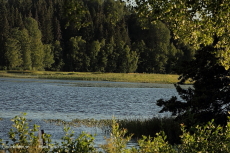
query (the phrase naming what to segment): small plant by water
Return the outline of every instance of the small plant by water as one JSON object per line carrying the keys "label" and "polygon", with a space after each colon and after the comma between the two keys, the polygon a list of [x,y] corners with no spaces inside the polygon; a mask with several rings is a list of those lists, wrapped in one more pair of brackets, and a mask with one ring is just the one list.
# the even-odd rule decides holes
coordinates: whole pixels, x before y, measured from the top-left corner
{"label": "small plant by water", "polygon": [[[193,128],[193,133],[188,132],[182,123],[181,128],[182,133],[180,137],[182,143],[175,145],[168,143],[166,134],[161,131],[154,136],[156,137],[143,136],[137,140],[139,146],[127,147],[127,143],[132,139],[132,135],[127,135],[127,129],[120,127],[118,122],[114,118],[112,124],[111,136],[108,138],[106,138],[106,143],[99,146],[95,146],[94,141],[94,136],[90,134],[82,132],[79,136],[75,136],[73,131],[68,127],[64,127],[65,134],[62,138],[61,143],[51,143],[51,135],[46,134],[42,134],[40,139],[36,134],[38,131],[38,126],[34,124],[33,128],[29,128],[28,123],[25,117],[25,113],[20,116],[17,116],[12,119],[13,123],[13,126],[9,133],[10,142],[3,143],[1,140],[0,147],[0,152],[21,153],[51,153],[58,152],[63,153],[67,152],[86,153],[103,153],[101,152],[110,153],[178,153],[217,152],[221,152],[225,153],[230,152],[230,123],[229,121],[226,127],[224,127],[215,125],[213,120],[209,122],[203,126],[197,126]],[[41,138],[43,142],[41,145]]]}

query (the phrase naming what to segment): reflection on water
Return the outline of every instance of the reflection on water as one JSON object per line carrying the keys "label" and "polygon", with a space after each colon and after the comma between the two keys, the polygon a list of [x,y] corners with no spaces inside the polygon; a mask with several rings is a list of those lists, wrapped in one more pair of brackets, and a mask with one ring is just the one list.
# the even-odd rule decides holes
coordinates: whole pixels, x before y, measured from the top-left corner
{"label": "reflection on water", "polygon": [[[87,118],[102,119],[111,119],[113,115],[117,118],[148,118],[161,115],[157,112],[161,109],[155,105],[156,100],[162,98],[166,99],[172,96],[177,96],[176,90],[174,89],[172,85],[166,85],[165,88],[158,88],[163,85],[158,84],[136,83],[126,83],[90,81],[57,80],[31,79],[22,79],[0,78],[0,105],[1,103],[0,112],[0,117],[4,119],[0,123],[0,137],[5,137],[6,130],[9,129],[11,123],[8,120],[21,112],[27,112],[27,119],[33,119],[32,122],[37,123],[46,131],[50,132],[54,135],[59,135],[63,128],[43,122],[42,119],[60,119],[68,121],[77,118],[83,119]],[[87,130],[91,130],[84,127],[80,128],[79,127],[75,129],[78,133]],[[96,129],[96,133],[103,133],[100,130]]]}

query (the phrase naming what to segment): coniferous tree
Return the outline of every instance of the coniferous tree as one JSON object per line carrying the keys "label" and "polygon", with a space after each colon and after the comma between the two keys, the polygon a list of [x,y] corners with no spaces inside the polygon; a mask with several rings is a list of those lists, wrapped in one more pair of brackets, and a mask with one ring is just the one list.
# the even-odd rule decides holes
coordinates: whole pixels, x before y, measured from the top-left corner
{"label": "coniferous tree", "polygon": [[54,70],[58,71],[62,70],[64,65],[63,56],[63,50],[61,46],[60,41],[55,41],[53,45],[54,49],[53,48],[54,56],[54,63],[52,65],[52,70]]}
{"label": "coniferous tree", "polygon": [[0,15],[1,13],[0,18],[0,56],[1,54],[0,59],[0,67],[3,67],[1,68],[6,69],[6,59],[5,55],[6,51],[5,45],[6,41],[9,36],[10,32],[9,33],[10,28],[7,17],[7,10],[6,6],[5,1],[1,1],[0,6]]}
{"label": "coniferous tree", "polygon": [[51,7],[52,8],[48,8],[45,14],[44,21],[45,19],[43,27],[44,32],[43,30],[43,43],[47,44],[51,44],[52,43],[54,38],[53,37],[53,23],[52,25],[53,21],[52,23],[53,19],[53,8]]}
{"label": "coniferous tree", "polygon": [[59,20],[58,21],[57,17],[55,17],[53,22],[54,22],[53,26],[54,24],[53,32],[54,30],[54,40],[57,41],[61,41],[62,39],[62,35],[61,26]]}
{"label": "coniferous tree", "polygon": [[50,44],[46,44],[42,47],[44,47],[44,59],[43,64],[45,69],[49,69],[50,71],[51,66],[55,61],[54,62],[53,51],[53,46]]}
{"label": "coniferous tree", "polygon": [[[154,26],[149,26],[150,30],[143,30],[139,24],[139,16],[133,9],[120,0],[80,0],[76,1],[72,0],[11,0],[0,0],[0,10],[1,14],[0,19],[0,68],[7,67],[5,53],[6,52],[5,45],[6,39],[10,36],[9,29],[19,27],[23,37],[27,38],[24,28],[28,30],[30,41],[26,40],[24,45],[20,39],[21,51],[23,59],[22,69],[44,69],[44,62],[45,56],[43,44],[51,45],[58,50],[61,50],[62,54],[57,53],[54,48],[52,53],[55,61],[49,69],[56,70],[76,70],[75,67],[70,68],[70,54],[69,50],[70,44],[70,38],[80,36],[85,42],[85,47],[81,48],[83,64],[77,70],[86,71],[120,72],[122,67],[122,72],[133,72],[135,68],[130,63],[131,56],[136,57],[134,61],[138,60],[138,67],[136,72],[165,73],[169,73],[173,71],[174,66],[178,68],[177,64],[181,57],[180,51],[174,48],[169,39],[159,39],[166,36],[164,26],[158,23]],[[28,26],[26,27],[28,17],[35,19],[38,25],[37,29],[41,32],[42,40],[35,41]],[[177,45],[184,52],[183,59],[192,59],[194,53],[182,45]],[[95,52],[89,49],[92,43],[98,41],[101,45],[96,57],[91,55]],[[141,50],[139,43],[144,40]],[[33,48],[29,54],[28,47]],[[119,42],[124,42],[123,47]],[[57,40],[61,45],[56,44]],[[158,36],[157,32],[162,34]],[[35,52],[41,52],[36,55]],[[39,48],[34,46],[40,46],[40,50]],[[34,58],[39,55],[41,57]],[[29,58],[32,63],[30,65]],[[118,65],[122,63],[123,66]],[[124,64],[126,62],[130,64]],[[123,62],[118,62],[119,60]]]}
{"label": "coniferous tree", "polygon": [[24,25],[20,11],[19,13],[17,7],[15,10],[15,19],[14,26],[16,27],[20,27],[18,28],[23,29],[24,27]]}
{"label": "coniferous tree", "polygon": [[[230,81],[229,74],[230,76],[230,71],[225,69],[224,66],[217,64],[218,58],[217,59],[213,53],[213,51],[217,49],[213,46],[209,46],[197,51],[196,58],[190,61],[184,62],[183,67],[176,72],[180,75],[180,79],[179,83],[175,85],[177,91],[181,98],[173,97],[169,100],[165,100],[161,99],[157,101],[157,105],[162,107],[162,110],[160,112],[170,111],[172,114],[177,116],[177,119],[184,123],[188,126],[192,126],[196,124],[202,124],[214,119],[217,124],[226,124],[228,113],[230,110],[229,101],[230,97],[229,93],[230,89]],[[194,83],[192,88],[185,89],[179,84],[184,84],[185,82],[190,80]]]}

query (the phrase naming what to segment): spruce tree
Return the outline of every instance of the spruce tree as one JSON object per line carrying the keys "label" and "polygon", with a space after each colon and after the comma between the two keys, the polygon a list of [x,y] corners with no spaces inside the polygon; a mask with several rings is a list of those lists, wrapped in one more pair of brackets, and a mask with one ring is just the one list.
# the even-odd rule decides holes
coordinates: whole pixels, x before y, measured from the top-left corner
{"label": "spruce tree", "polygon": [[61,46],[60,41],[55,41],[53,45],[54,49],[53,47],[54,57],[54,63],[52,65],[52,70],[54,70],[58,71],[62,70],[64,65],[63,56],[63,50]]}
{"label": "spruce tree", "polygon": [[49,44],[46,44],[42,47],[44,47],[44,61],[43,62],[44,68],[50,70],[51,66],[54,62],[53,50],[53,46]]}
{"label": "spruce tree", "polygon": [[1,11],[0,20],[0,56],[1,54],[0,59],[0,68],[1,66],[4,70],[5,69],[7,65],[6,62],[6,56],[5,58],[6,49],[5,44],[10,33],[10,28],[7,17],[7,11],[5,6],[5,2],[1,2],[0,5],[0,13]]}

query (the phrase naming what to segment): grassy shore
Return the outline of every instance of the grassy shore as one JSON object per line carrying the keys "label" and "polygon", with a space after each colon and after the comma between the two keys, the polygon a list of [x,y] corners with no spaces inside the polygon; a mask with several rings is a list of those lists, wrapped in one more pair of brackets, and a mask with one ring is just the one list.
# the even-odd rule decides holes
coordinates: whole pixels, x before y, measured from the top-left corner
{"label": "grassy shore", "polygon": [[58,79],[73,80],[77,80],[98,81],[104,81],[125,82],[129,82],[148,83],[152,83],[169,84],[173,84],[178,82],[178,75],[170,74],[156,74],[136,73],[110,73],[90,72],[66,72],[46,71],[18,71],[14,70],[16,71],[0,71],[0,77],[24,78],[29,78],[50,79]]}
{"label": "grassy shore", "polygon": [[[136,118],[132,119],[118,119],[117,122],[120,126],[120,128],[124,128],[127,129],[128,133],[127,132],[128,135],[133,134],[133,139],[138,139],[142,138],[143,135],[148,136],[155,137],[157,132],[158,134],[160,131],[164,131],[167,136],[167,141],[168,141],[172,144],[176,144],[180,143],[180,136],[182,132],[180,128],[180,124],[171,117],[158,118],[154,117],[153,118],[145,119]],[[52,123],[58,126],[72,126],[76,127],[81,126],[92,127],[96,127],[100,128],[106,133],[110,133],[111,131],[111,127],[113,120],[114,119],[104,119],[100,120],[90,119],[75,119],[71,121],[66,121],[58,119],[50,119],[46,120],[43,120],[47,123]]]}

